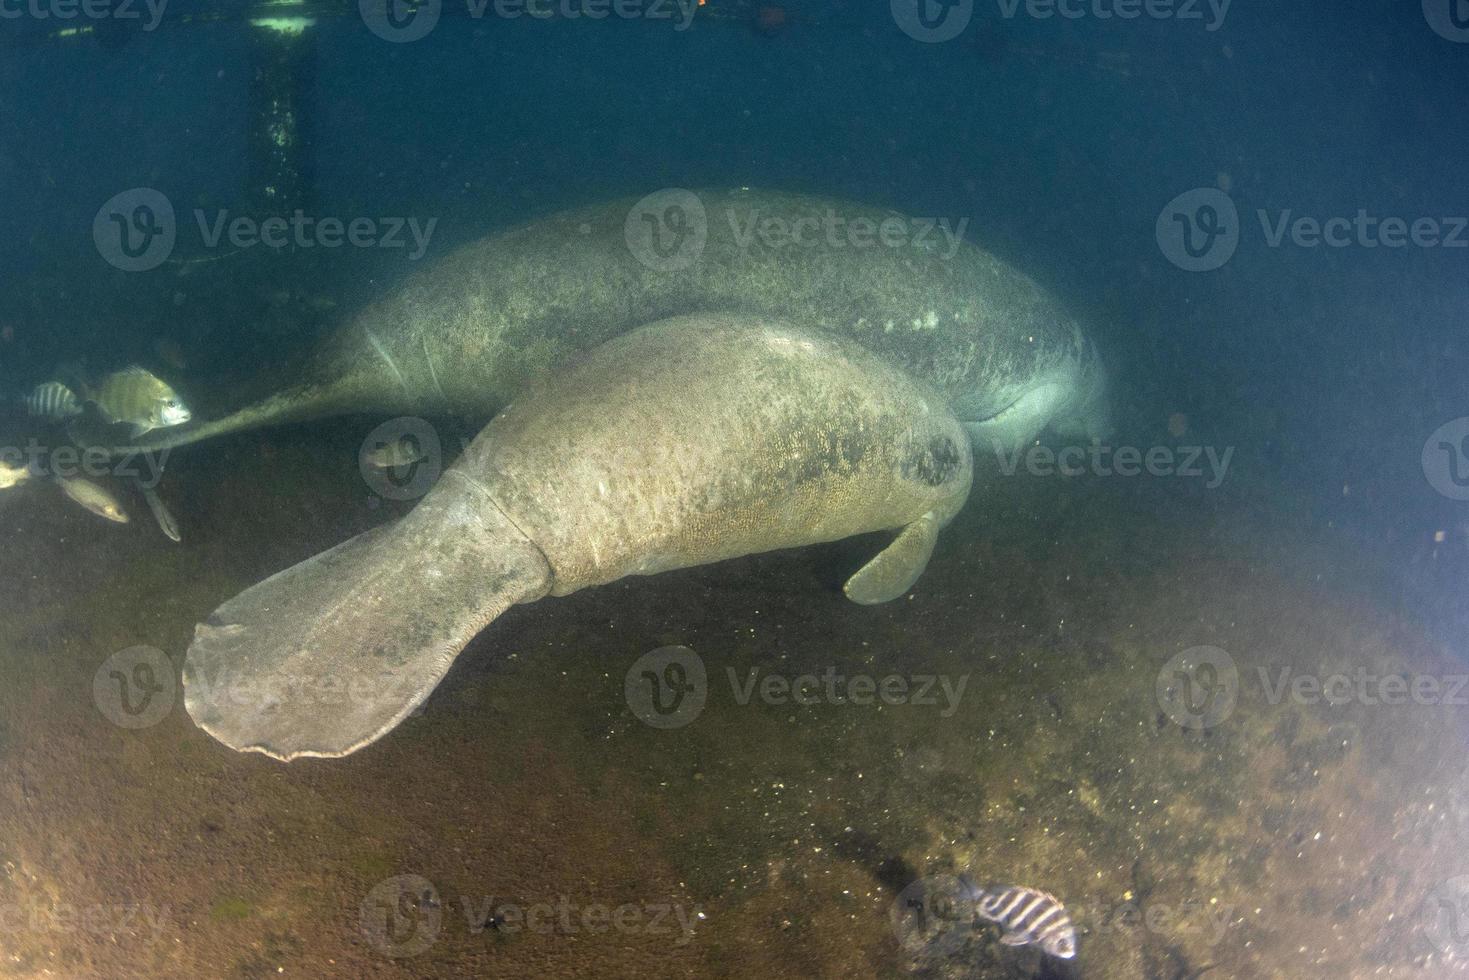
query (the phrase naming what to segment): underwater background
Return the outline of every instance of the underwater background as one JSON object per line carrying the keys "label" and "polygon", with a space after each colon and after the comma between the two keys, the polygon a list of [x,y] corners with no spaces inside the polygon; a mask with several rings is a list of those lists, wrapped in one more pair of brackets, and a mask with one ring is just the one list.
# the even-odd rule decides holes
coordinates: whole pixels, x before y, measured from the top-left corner
{"label": "underwater background", "polygon": [[[110,718],[93,681],[108,656],[143,644],[180,662],[198,621],[249,584],[407,509],[364,485],[356,453],[378,419],[353,417],[243,433],[177,451],[161,486],[184,534],[170,543],[138,507],[130,525],[106,524],[38,485],[0,491],[0,976],[426,976],[1437,977],[1469,972],[1469,784],[1463,770],[1469,642],[1469,273],[1468,10],[1457,0],[1159,6],[1172,15],[1100,16],[1125,2],[1065,5],[1080,16],[1040,16],[1023,2],[924,3],[931,22],[963,26],[944,40],[889,3],[709,3],[656,16],[471,17],[448,1],[432,31],[406,42],[352,4],[313,7],[305,36],[261,35],[262,7],[169,3],[154,28],[106,13],[67,21],[15,3],[0,23],[0,393],[18,396],[70,364],[94,373],[142,363],[206,410],[299,360],[338,323],[458,246],[561,209],[675,188],[751,186],[845,198],[966,225],[966,236],[1037,280],[1085,325],[1111,372],[1119,444],[1232,450],[1226,478],[1018,475],[979,484],[911,597],[868,609],[846,603],[839,584],[881,544],[871,537],[631,580],[512,610],[470,647],[424,709],[385,741],[343,761],[280,763],[230,752],[193,727],[180,701],[140,728]],[[958,706],[739,703],[726,685],[693,723],[670,732],[643,723],[625,698],[624,677],[640,655],[671,644],[695,650],[713,678],[838,672],[968,679]],[[273,100],[272,45],[288,50],[293,198],[314,215],[435,221],[426,249],[211,247],[190,215],[260,213],[261,109]],[[960,871],[1054,893],[1077,921],[1081,954],[1064,962],[946,918],[923,890]],[[93,225],[106,201],[138,187],[162,193],[179,214],[177,242],[161,265],[128,272],[99,249]],[[1160,679],[1183,650],[1224,649],[1239,673],[1231,712],[1203,727],[1178,723]],[[1297,218],[1356,218],[1431,219],[1440,240],[1392,247],[1354,232],[1338,246],[1272,233]],[[1196,272],[1166,230],[1220,197],[1233,203],[1237,245]],[[1314,697],[1281,681],[1302,675],[1432,680],[1432,697]],[[32,422],[16,411],[0,420],[6,445],[24,445]],[[628,911],[618,928],[575,918],[590,906]],[[514,912],[541,906],[549,929],[519,928]]]}

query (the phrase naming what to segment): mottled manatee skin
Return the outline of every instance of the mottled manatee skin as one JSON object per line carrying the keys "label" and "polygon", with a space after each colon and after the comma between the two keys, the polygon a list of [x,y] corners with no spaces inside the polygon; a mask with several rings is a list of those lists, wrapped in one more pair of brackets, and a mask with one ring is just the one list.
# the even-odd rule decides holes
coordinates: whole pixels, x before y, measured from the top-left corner
{"label": "mottled manatee skin", "polygon": [[229,747],[285,759],[349,755],[391,730],[431,693],[472,638],[512,605],[622,578],[892,528],[904,529],[844,590],[857,603],[883,602],[902,594],[923,570],[939,527],[961,507],[974,477],[969,436],[940,393],[850,339],[761,318],[708,314],[661,322],[615,338],[536,386],[492,421],[411,513],[261,581],[222,605],[196,631],[183,670],[186,708],[197,723]]}
{"label": "mottled manatee skin", "polygon": [[[569,356],[661,318],[705,311],[736,311],[783,318],[800,326],[848,335],[891,362],[939,388],[963,422],[989,419],[1038,386],[1054,386],[1037,413],[1043,424],[1077,417],[1095,435],[1105,379],[1093,348],[1073,319],[1031,279],[971,243],[953,243],[936,229],[914,242],[923,225],[889,210],[804,195],[742,190],[696,192],[707,221],[707,241],[688,267],[662,272],[641,260],[629,244],[626,226],[638,200],[628,199],[565,212],[463,247],[403,283],[360,313],[329,340],[304,378],[258,406],[165,440],[175,444],[249,426],[344,412],[451,414],[482,422]],[[845,229],[858,221],[900,221],[910,232],[902,245],[828,243],[808,222],[829,223],[834,215]],[[768,245],[757,232],[772,218],[792,229],[804,221],[803,247],[784,237]]]}
{"label": "mottled manatee skin", "polygon": [[906,525],[932,511],[942,524],[961,508],[971,484],[972,459],[968,436],[938,391],[894,368],[852,340],[746,317],[706,315],[670,320],[607,343],[584,363],[572,365],[497,416],[455,466],[485,489],[502,513],[541,550],[553,572],[552,592],[559,595],[633,574],[646,574]]}

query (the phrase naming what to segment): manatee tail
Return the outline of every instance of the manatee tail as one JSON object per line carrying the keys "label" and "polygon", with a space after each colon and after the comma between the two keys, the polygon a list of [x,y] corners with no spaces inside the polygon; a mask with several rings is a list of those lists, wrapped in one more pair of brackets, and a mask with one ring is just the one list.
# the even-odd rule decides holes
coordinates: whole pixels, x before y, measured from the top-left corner
{"label": "manatee tail", "polygon": [[346,412],[351,408],[344,404],[335,386],[311,383],[289,387],[215,420],[153,430],[127,444],[115,444],[108,439],[108,434],[116,434],[112,429],[91,435],[84,432],[77,433],[84,447],[99,447],[116,456],[178,448],[211,438],[249,429],[274,425]]}
{"label": "manatee tail", "polygon": [[183,671],[186,708],[198,726],[232,749],[262,753],[285,762],[302,756],[341,757],[364,747],[394,728],[430,694],[468,641],[512,604],[541,597],[551,589],[552,573],[541,551],[499,512],[482,489],[453,469],[415,510],[395,524],[375,529],[269,578],[227,602],[196,630]]}

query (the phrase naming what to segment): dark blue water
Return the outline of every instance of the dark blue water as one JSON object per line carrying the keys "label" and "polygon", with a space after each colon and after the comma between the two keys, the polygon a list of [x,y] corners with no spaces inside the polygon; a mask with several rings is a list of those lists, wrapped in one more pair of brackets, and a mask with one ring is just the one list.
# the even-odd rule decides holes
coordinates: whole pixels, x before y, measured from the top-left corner
{"label": "dark blue water", "polygon": [[[435,221],[425,255],[403,248],[211,247],[191,215],[252,214],[250,81],[260,69],[243,5],[170,7],[155,31],[129,25],[71,38],[29,12],[0,21],[0,387],[18,393],[73,361],[97,372],[137,361],[160,367],[160,337],[187,353],[181,387],[221,401],[259,366],[298,358],[337,321],[456,246],[562,208],[670,187],[759,186],[845,197],[967,223],[967,235],[1039,280],[1084,320],[1113,372],[1120,441],[1235,447],[1228,492],[1362,554],[1382,606],[1422,623],[1447,648],[1469,656],[1469,502],[1434,487],[1469,482],[1469,445],[1424,450],[1432,432],[1469,413],[1469,117],[1469,45],[1438,35],[1417,2],[1234,3],[1219,24],[1204,4],[1197,19],[1006,16],[998,0],[976,3],[969,26],[944,43],[922,43],[902,32],[885,3],[788,2],[760,30],[756,5],[709,0],[685,30],[673,20],[468,17],[451,10],[424,39],[391,44],[369,30],[351,3],[320,9],[299,116],[305,206],[313,215]],[[140,186],[164,194],[180,217],[171,260],[147,272],[119,270],[98,251],[92,223],[106,200]],[[1199,187],[1223,191],[1237,209],[1238,250],[1215,270],[1180,269],[1156,234],[1160,214],[1177,195]],[[1270,240],[1279,220],[1353,218],[1429,220],[1447,242],[1390,247],[1354,232],[1337,245]]]}

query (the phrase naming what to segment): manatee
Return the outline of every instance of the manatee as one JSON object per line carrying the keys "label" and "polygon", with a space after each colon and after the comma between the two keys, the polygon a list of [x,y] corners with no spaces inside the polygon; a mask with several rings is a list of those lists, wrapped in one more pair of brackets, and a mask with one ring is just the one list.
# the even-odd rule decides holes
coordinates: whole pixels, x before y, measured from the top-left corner
{"label": "manatee", "polygon": [[478,425],[573,354],[645,324],[677,315],[720,311],[779,317],[800,326],[849,336],[943,391],[978,443],[1024,444],[1053,422],[1068,435],[1106,435],[1105,376],[1096,351],[1076,322],[1051,295],[1007,263],[930,222],[859,204],[795,194],[739,191],[671,191],[569,211],[464,246],[405,281],[332,334],[293,379],[263,379],[268,396],[214,421],[156,433],[116,452],[161,449],[255,426],[347,413],[457,417]]}
{"label": "manatee", "polygon": [[196,631],[183,670],[187,710],[196,723],[227,746],[283,759],[348,755],[389,732],[430,694],[468,642],[511,605],[641,575],[895,528],[897,537],[844,585],[846,596],[863,604],[892,600],[912,587],[930,556],[939,530],[961,507],[971,486],[973,457],[968,436],[938,390],[898,369],[851,339],[749,315],[709,314],[665,320],[615,338],[534,387],[495,418],[409,514],[266,579],[220,606]]}

